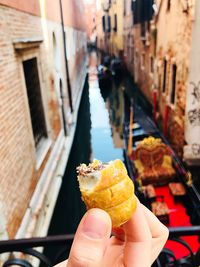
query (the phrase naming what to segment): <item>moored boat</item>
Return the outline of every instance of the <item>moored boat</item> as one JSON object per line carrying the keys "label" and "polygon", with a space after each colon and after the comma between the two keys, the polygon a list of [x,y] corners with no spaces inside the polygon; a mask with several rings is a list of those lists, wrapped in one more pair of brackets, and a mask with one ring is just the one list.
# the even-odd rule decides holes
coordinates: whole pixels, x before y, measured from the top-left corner
{"label": "moored boat", "polygon": [[[198,193],[192,182],[192,177],[190,172],[185,167],[168,143],[159,130],[152,119],[144,112],[141,107],[131,104],[129,118],[125,118],[124,129],[124,135],[125,147],[124,152],[127,168],[130,176],[134,182],[136,189],[136,193],[141,202],[149,208],[167,227],[175,229],[177,227],[197,225],[200,221],[200,198]],[[173,242],[168,241],[165,248],[170,249],[171,253],[177,258],[185,257],[188,253],[182,248],[175,246]],[[200,244],[197,236],[192,237],[182,237],[184,241],[188,244],[192,251],[198,251]]]}

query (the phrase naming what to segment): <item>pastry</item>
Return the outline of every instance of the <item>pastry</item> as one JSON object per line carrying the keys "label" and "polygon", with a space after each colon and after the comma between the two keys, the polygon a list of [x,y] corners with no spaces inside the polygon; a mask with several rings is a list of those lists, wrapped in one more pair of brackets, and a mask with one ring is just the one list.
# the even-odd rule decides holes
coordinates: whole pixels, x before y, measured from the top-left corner
{"label": "pastry", "polygon": [[104,210],[110,215],[112,222],[113,227],[118,227],[124,223],[129,220],[136,207],[137,200],[134,194],[134,185],[132,181],[129,177],[126,169],[122,161],[117,159],[108,163],[103,163],[97,160],[94,161],[88,165],[82,163],[77,169],[79,185],[82,197],[82,199],[86,205],[87,209],[95,208],[99,208]]}

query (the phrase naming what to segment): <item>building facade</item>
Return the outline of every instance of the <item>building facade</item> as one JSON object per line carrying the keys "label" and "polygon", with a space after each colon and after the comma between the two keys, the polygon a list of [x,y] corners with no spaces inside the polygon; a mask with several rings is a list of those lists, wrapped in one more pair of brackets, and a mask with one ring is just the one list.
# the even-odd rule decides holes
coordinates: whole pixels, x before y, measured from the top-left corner
{"label": "building facade", "polygon": [[117,56],[122,56],[123,54],[123,20],[124,4],[123,0],[117,0],[112,1],[106,0],[96,1],[97,5],[97,24],[96,22],[97,28],[97,47],[101,50],[105,51],[107,53]]}
{"label": "building facade", "polygon": [[133,55],[134,49],[133,27],[133,19],[132,4],[132,0],[128,0],[124,1],[124,20],[123,35],[124,43],[123,41],[124,47],[124,59],[128,70],[132,73],[134,70],[134,59]]}
{"label": "building facade", "polygon": [[110,17],[110,34],[109,43],[110,53],[116,56],[122,56],[123,54],[123,20],[124,4],[123,0],[118,0],[114,1],[111,1],[109,11],[108,13]]}
{"label": "building facade", "polygon": [[185,144],[185,116],[186,94],[188,83],[188,74],[190,66],[190,58],[192,39],[192,29],[194,22],[194,3],[189,3],[185,6],[183,1],[173,2],[168,1],[166,2],[161,2],[157,4],[158,12],[155,17],[156,39],[156,61],[154,77],[155,88],[158,90],[159,108],[162,120],[163,128],[171,143],[180,157],[183,157],[183,148]]}
{"label": "building facade", "polygon": [[44,1],[37,0],[23,1],[0,0],[0,163],[0,212],[1,216],[0,223],[0,238],[28,237],[46,234],[61,183],[73,139],[78,108],[86,77],[86,31],[84,17],[84,7],[81,0],[72,1],[68,0]]}
{"label": "building facade", "polygon": [[[179,156],[185,160],[190,165],[199,164],[200,155],[199,150],[199,142],[196,137],[199,133],[199,125],[197,117],[198,109],[198,77],[197,70],[200,62],[198,56],[199,52],[198,48],[199,44],[197,31],[200,25],[198,17],[199,7],[198,1],[191,0],[185,1],[163,1],[159,0],[155,1],[133,1],[125,0],[125,6],[124,31],[124,45],[125,57],[127,65],[134,78],[135,82],[152,105],[156,113],[155,118],[160,125],[164,133]],[[195,105],[191,106],[194,101]]]}

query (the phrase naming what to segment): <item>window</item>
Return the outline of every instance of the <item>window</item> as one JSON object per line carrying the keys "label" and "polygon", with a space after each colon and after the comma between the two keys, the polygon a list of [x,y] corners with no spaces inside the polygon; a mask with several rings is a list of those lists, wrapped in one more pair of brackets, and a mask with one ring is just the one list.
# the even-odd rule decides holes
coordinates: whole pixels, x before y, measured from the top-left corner
{"label": "window", "polygon": [[150,32],[151,26],[150,21],[148,21],[146,22],[147,26],[146,27],[148,32]]}
{"label": "window", "polygon": [[102,19],[102,29],[104,33],[106,29],[105,19],[105,16],[103,16]]}
{"label": "window", "polygon": [[110,32],[111,30],[111,17],[109,16],[105,16],[105,14],[102,18],[102,28],[103,32]]}
{"label": "window", "polygon": [[150,73],[154,73],[154,59],[151,55],[150,60]]}
{"label": "window", "polygon": [[25,79],[26,87],[28,98],[29,107],[31,120],[34,139],[36,149],[38,145],[43,138],[47,138],[47,131],[45,121],[44,113],[41,94],[39,77],[37,63],[37,59],[36,57],[31,59],[23,61],[23,67]]}
{"label": "window", "polygon": [[158,84],[159,92],[161,90],[162,80],[162,75],[160,73],[158,76]]}
{"label": "window", "polygon": [[163,84],[162,89],[163,93],[165,93],[166,87],[166,81],[167,67],[167,60],[164,60],[163,76]]}
{"label": "window", "polygon": [[167,11],[170,11],[171,5],[171,0],[167,0]]}
{"label": "window", "polygon": [[138,80],[138,70],[140,62],[139,63],[139,58],[138,51],[135,51],[134,62],[134,76],[136,84]]}
{"label": "window", "polygon": [[154,12],[153,7],[154,1],[152,0],[132,0],[131,8],[133,13],[133,23],[136,24],[152,20],[152,19]]}
{"label": "window", "polygon": [[143,52],[141,56],[141,68],[144,69],[145,67],[145,53]]}
{"label": "window", "polygon": [[[126,0],[123,1],[123,6],[124,10],[123,15],[126,16]],[[132,1],[131,0],[131,2],[132,2]]]}
{"label": "window", "polygon": [[145,39],[146,35],[146,26],[145,22],[142,22],[141,25],[141,38]]}
{"label": "window", "polygon": [[175,99],[176,87],[176,80],[177,68],[176,64],[173,64],[172,69],[172,85],[171,94],[170,101],[173,105],[175,103]]}
{"label": "window", "polygon": [[53,32],[52,36],[53,42],[53,52],[54,62],[56,70],[60,69],[59,68],[59,63],[60,63],[59,59],[60,59],[59,55],[59,51],[58,47],[55,33]]}
{"label": "window", "polygon": [[116,33],[117,31],[117,14],[114,14],[114,27],[113,29]]}
{"label": "window", "polygon": [[107,32],[110,32],[111,30],[111,17],[109,15],[107,18],[108,22],[107,27]]}

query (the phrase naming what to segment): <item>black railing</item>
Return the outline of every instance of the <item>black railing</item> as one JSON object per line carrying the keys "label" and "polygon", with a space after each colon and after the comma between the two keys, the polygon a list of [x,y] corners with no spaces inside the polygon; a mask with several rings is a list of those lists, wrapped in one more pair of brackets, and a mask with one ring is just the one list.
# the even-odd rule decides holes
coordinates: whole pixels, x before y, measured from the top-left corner
{"label": "black railing", "polygon": [[[59,262],[63,255],[68,255],[73,241],[74,235],[60,235],[56,236],[52,236],[37,238],[31,238],[19,239],[0,241],[0,256],[6,253],[10,253],[9,257],[5,261],[1,267],[6,267],[14,265],[26,267],[33,267],[32,262],[34,257],[40,261],[40,266],[45,266],[50,267],[54,265]],[[47,248],[51,246],[55,246],[56,247],[61,246],[60,251],[54,255],[54,260],[50,260],[49,256],[44,255],[40,250],[36,250],[36,248],[43,248]],[[20,252],[23,254],[17,254],[17,256],[13,254],[15,252]],[[24,257],[26,256],[33,256],[31,262],[29,257]]]}
{"label": "black railing", "polygon": [[185,249],[187,255],[181,258],[177,258],[175,254],[172,250],[164,248],[163,250],[156,261],[153,266],[156,267],[188,267],[199,267],[200,265],[200,249],[197,248],[197,251],[193,251],[189,244],[184,240],[183,241],[182,237],[187,236],[197,236],[200,242],[200,226],[187,226],[185,227],[170,227],[169,230],[169,240],[173,241],[175,247],[175,244],[179,245],[180,249]]}
{"label": "black railing", "polygon": [[[25,255],[30,255],[39,260],[41,266],[45,266],[49,267],[59,262],[62,254],[68,255],[73,241],[74,235],[59,235],[57,236],[53,236],[38,238],[33,238],[13,240],[0,241],[0,256],[7,252],[10,253],[8,258],[4,260],[2,267],[7,267],[13,265],[21,266],[26,267],[32,267],[33,264],[29,257],[25,257]],[[187,256],[177,259],[173,251],[168,249],[163,249],[160,255],[156,261],[153,265],[155,267],[180,267],[184,266],[193,267],[200,267],[200,249],[197,251],[193,251],[189,244],[180,237],[185,236],[195,236],[200,237],[200,226],[189,226],[187,227],[183,227],[169,228],[170,236],[169,234],[169,239],[172,240],[188,250]],[[51,246],[62,246],[59,252],[55,256],[53,261],[41,251],[35,249],[39,247],[46,248]],[[13,252],[22,252],[19,254],[13,254]]]}

